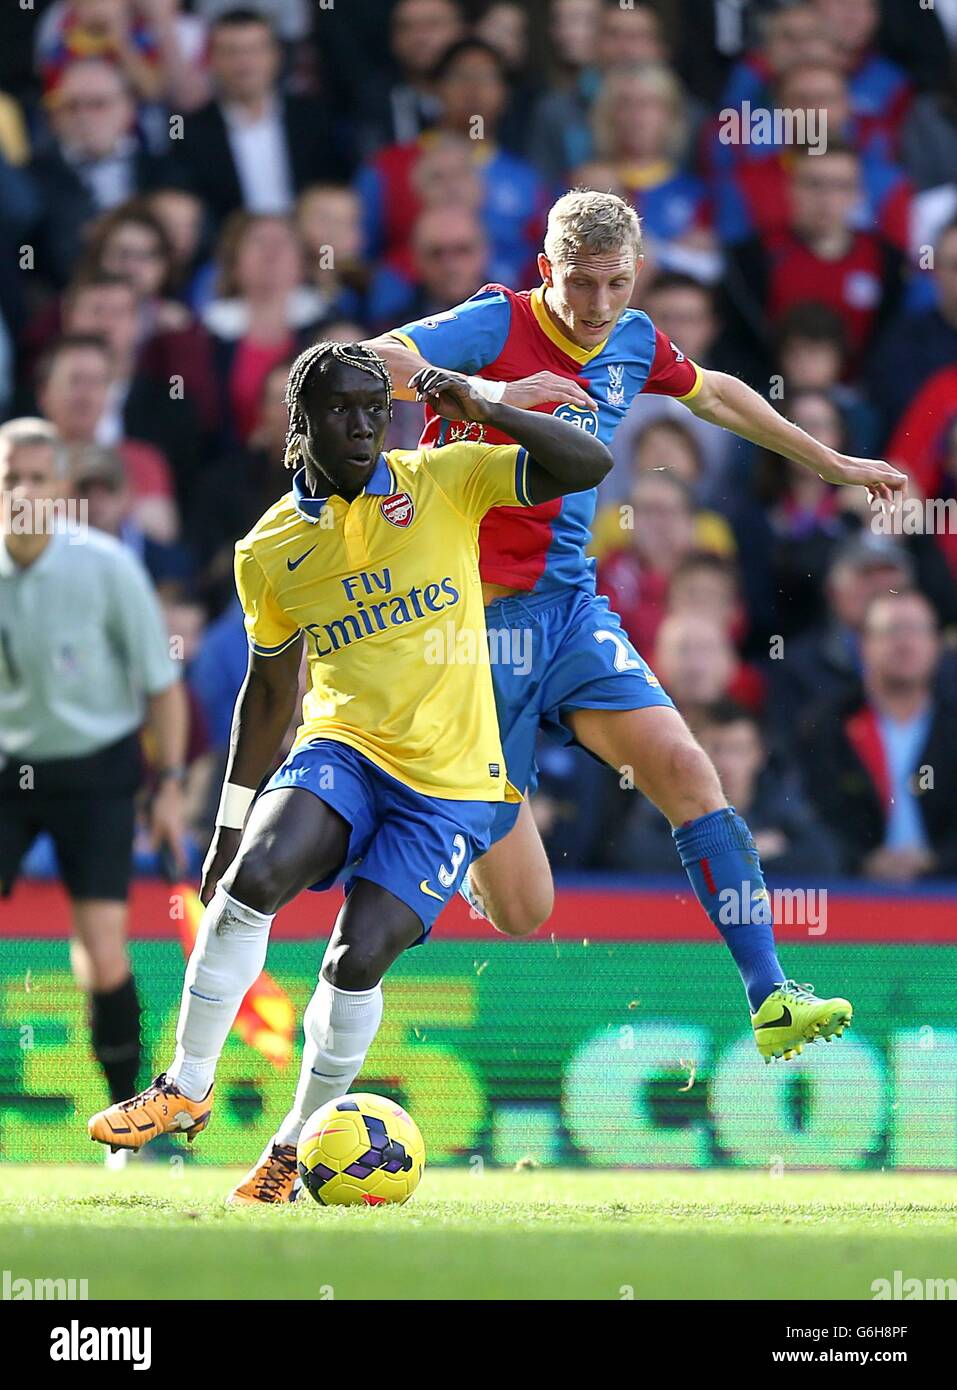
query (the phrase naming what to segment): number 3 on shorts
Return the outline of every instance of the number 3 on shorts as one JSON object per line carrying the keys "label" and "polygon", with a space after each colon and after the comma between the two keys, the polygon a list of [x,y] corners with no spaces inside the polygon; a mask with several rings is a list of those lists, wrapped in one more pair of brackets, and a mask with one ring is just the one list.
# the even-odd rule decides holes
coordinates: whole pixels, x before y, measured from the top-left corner
{"label": "number 3 on shorts", "polygon": [[460,834],[456,834],[451,845],[453,850],[450,868],[440,864],[437,874],[440,884],[447,889],[451,888],[455,883],[459,869],[465,857],[466,851],[466,844],[464,836]]}
{"label": "number 3 on shorts", "polygon": [[619,634],[611,630],[598,630],[593,633],[594,638],[598,643],[611,642],[615,648],[614,663],[615,670],[619,672],[635,669],[643,669],[643,662],[630,656],[628,647]]}

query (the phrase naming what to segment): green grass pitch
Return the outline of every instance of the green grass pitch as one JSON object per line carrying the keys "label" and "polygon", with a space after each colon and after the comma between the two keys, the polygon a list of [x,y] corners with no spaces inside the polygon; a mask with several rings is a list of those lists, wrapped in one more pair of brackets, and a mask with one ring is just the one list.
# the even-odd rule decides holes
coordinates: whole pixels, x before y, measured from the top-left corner
{"label": "green grass pitch", "polygon": [[622,1299],[792,1298],[871,1299],[874,1279],[954,1277],[957,1192],[949,1175],[717,1172],[594,1172],[563,1170],[427,1170],[418,1193],[403,1207],[322,1209],[307,1196],[282,1209],[226,1210],[222,1201],[236,1173],[165,1162],[135,1163],[118,1175],[93,1167],[0,1167],[0,1267],[16,1278],[86,1278],[91,1299]]}

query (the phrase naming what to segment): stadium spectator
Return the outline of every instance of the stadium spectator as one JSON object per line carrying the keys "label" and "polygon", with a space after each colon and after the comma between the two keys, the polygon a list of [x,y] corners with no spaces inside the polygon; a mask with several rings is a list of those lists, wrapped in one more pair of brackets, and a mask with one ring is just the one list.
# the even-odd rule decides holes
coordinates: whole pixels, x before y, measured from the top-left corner
{"label": "stadium spectator", "polygon": [[[627,192],[616,165],[597,158],[586,160],[572,169],[566,178],[569,188],[612,193],[624,199],[628,196]],[[645,258],[645,274],[647,279],[647,268],[652,262],[646,251]]]}
{"label": "stadium spectator", "polygon": [[716,181],[716,221],[723,240],[735,243],[755,234],[766,239],[788,228],[795,147],[813,149],[817,158],[821,150],[840,140],[856,152],[859,163],[860,186],[858,203],[853,212],[853,226],[876,231],[903,253],[909,251],[913,189],[904,171],[888,157],[886,142],[874,134],[872,128],[854,117],[847,79],[835,56],[797,63],[780,76],[770,103],[772,113],[783,118],[768,138],[757,126],[753,135],[733,141],[722,135],[723,119],[708,150],[712,169],[722,174]]}
{"label": "stadium spectator", "polygon": [[721,699],[729,698],[738,663],[731,639],[720,623],[702,614],[687,612],[664,617],[659,626],[651,664],[662,684],[695,735],[706,707]]}
{"label": "stadium spectator", "polygon": [[711,203],[705,184],[680,163],[687,142],[687,102],[679,82],[670,69],[662,64],[646,64],[632,68],[616,67],[605,76],[591,112],[595,157],[612,165],[625,195],[639,214],[649,252],[660,266],[682,269],[697,268],[700,278],[715,278],[720,266],[712,233]]}
{"label": "stadium spectator", "polygon": [[[853,490],[831,487],[811,471],[765,452],[758,457],[750,505],[739,502],[735,517],[735,529],[747,578],[747,590],[772,633],[787,639],[814,626],[823,607],[825,578],[838,545],[858,530],[862,517],[870,518],[865,492],[858,500]],[[815,390],[787,391],[783,412],[796,424],[836,449],[843,450],[847,442],[841,410],[827,392]],[[770,614],[760,600],[761,594],[769,600]]]}
{"label": "stadium spectator", "polygon": [[680,416],[667,412],[649,412],[649,419],[632,438],[632,458],[627,464],[627,496],[630,500],[624,509],[610,500],[599,508],[593,528],[592,552],[602,559],[608,550],[620,544],[623,517],[629,526],[637,505],[633,494],[635,484],[641,475],[648,473],[673,476],[681,482],[695,501],[694,526],[694,543],[697,548],[724,554],[734,553],[735,541],[727,521],[720,513],[698,505],[709,490],[705,476],[703,455],[698,434],[690,425],[694,418],[687,410]]}
{"label": "stadium spectator", "polygon": [[137,359],[139,328],[137,292],[131,280],[99,271],[71,285],[63,301],[63,325],[67,334],[87,334],[103,337],[108,347],[112,375],[105,410],[97,428],[96,442],[112,447],[127,437],[150,443],[163,453],[172,471],[179,505],[185,507],[200,466],[202,454],[200,429],[192,403],[174,382],[159,383],[139,370]]}
{"label": "stadium spectator", "polygon": [[485,6],[474,26],[476,35],[484,41],[497,48],[513,73],[519,73],[529,61],[529,15],[523,6],[515,0],[486,0]]}
{"label": "stadium spectator", "polygon": [[70,446],[102,445],[105,437],[116,450],[123,466],[130,509],[130,519],[153,543],[171,544],[179,534],[180,522],[169,465],[162,453],[150,444],[102,427],[108,416],[113,370],[110,349],[100,336],[77,334],[62,337],[39,359],[36,376],[36,399],[45,419],[53,425],[61,439]]}
{"label": "stadium spectator", "polygon": [[190,401],[205,432],[212,436],[218,425],[219,404],[212,360],[212,346],[207,331],[187,307],[172,297],[175,278],[175,254],[162,221],[142,202],[120,206],[91,228],[88,250],[77,270],[80,277],[102,271],[127,278],[137,291],[140,326],[137,369],[169,391],[171,383],[181,379],[185,396]]}
{"label": "stadium spectator", "polygon": [[[310,17],[308,0],[255,0],[255,12],[267,18],[277,36],[284,45],[292,45],[304,38],[308,34]],[[235,8],[234,0],[191,0],[191,6],[209,26],[222,14],[232,12]]]}
{"label": "stadium spectator", "polygon": [[461,303],[477,291],[488,279],[489,248],[479,218],[464,208],[447,208],[433,207],[422,212],[412,232],[414,287],[399,305],[399,313],[380,319],[383,328],[399,319],[409,321],[446,311],[449,305]]}
{"label": "stadium spectator", "polygon": [[906,72],[878,51],[877,44],[881,17],[878,0],[812,0],[824,26],[847,72],[854,115],[859,121],[869,124],[875,134],[884,139],[888,153],[894,157],[900,138],[902,125],[912,104],[914,92]]}
{"label": "stadium spectator", "polygon": [[135,133],[135,106],[121,73],[101,59],[87,59],[71,64],[47,102],[53,143],[35,156],[28,170],[42,200],[36,265],[42,279],[59,288],[68,281],[83,247],[84,227],[97,215],[124,203],[136,194],[170,181],[170,161],[148,153]]}
{"label": "stadium spectator", "polygon": [[885,429],[898,422],[917,395],[936,373],[957,362],[957,223],[956,219],[945,227],[936,240],[931,273],[937,299],[933,307],[915,312],[904,311],[888,325],[875,347],[867,376],[872,398],[880,410]]}
{"label": "stadium spectator", "polygon": [[949,80],[944,90],[925,93],[917,98],[904,125],[901,142],[901,160],[916,187],[923,191],[939,189],[952,185],[957,164],[957,52],[951,58]]}
{"label": "stadium spectator", "polygon": [[[136,499],[130,486],[126,465],[122,453],[93,444],[83,444],[71,449],[71,473],[74,495],[86,505],[90,525],[120,541],[143,565],[161,596],[166,600],[183,595],[192,573],[192,559],[181,543],[151,534],[151,528],[140,519]],[[157,528],[165,533],[169,528]]]}
{"label": "stadium spectator", "polygon": [[319,311],[321,318],[351,316],[366,318],[369,314],[369,301],[376,298],[376,275],[362,259],[362,225],[361,204],[355,189],[342,185],[315,185],[303,191],[297,202],[296,225],[302,243],[306,281],[318,291],[322,301]]}
{"label": "stadium spectator", "polygon": [[783,384],[788,394],[794,391],[828,391],[837,387],[846,374],[847,346],[843,323],[836,312],[819,303],[813,301],[794,305],[778,323],[776,335],[776,356]]}
{"label": "stadium spectator", "polygon": [[740,58],[732,68],[718,104],[722,110],[741,109],[746,101],[754,108],[771,106],[773,94],[783,76],[802,63],[835,56],[835,47],[812,0],[798,0],[755,16],[758,43]]}
{"label": "stadium spectator", "polygon": [[[184,592],[173,590],[161,595],[161,607],[169,639],[169,649],[184,674],[183,688],[187,706],[187,726],[182,787],[182,809],[184,832],[184,851],[189,857],[191,873],[200,871],[215,808],[209,806],[213,795],[218,795],[220,785],[212,786],[218,769],[218,755],[211,742],[202,704],[189,682],[189,674],[201,648],[206,626],[206,614],[203,605]],[[156,875],[161,866],[146,825],[141,824],[133,847],[139,872]],[[161,767],[152,741],[148,735],[143,738],[144,784],[147,795],[154,794]]]}
{"label": "stadium spectator", "polygon": [[200,199],[194,194],[180,187],[169,186],[156,188],[145,195],[141,201],[157,219],[163,228],[171,253],[170,283],[177,296],[196,311],[197,305],[196,285],[200,259],[204,245],[204,208]]}
{"label": "stadium spectator", "polygon": [[[467,140],[483,188],[482,217],[492,253],[492,277],[509,284],[523,282],[533,272],[547,208],[547,189],[537,170],[524,160],[502,149],[497,142],[498,127],[508,99],[508,79],[499,51],[471,37],[453,44],[441,57],[434,73],[435,86],[443,108],[437,131]],[[366,254],[375,259],[384,259],[396,273],[413,279],[411,232],[422,205],[415,186],[415,170],[428,145],[421,139],[407,144],[387,147],[361,169],[357,184],[364,206]]]}
{"label": "stadium spectator", "polygon": [[878,412],[859,386],[847,383],[848,355],[845,329],[839,314],[825,305],[812,301],[794,305],[778,322],[775,334],[775,352],[781,380],[774,385],[783,387],[785,399],[797,392],[824,392],[839,409],[844,423],[844,433],[860,454],[869,456],[877,450],[880,429]]}
{"label": "stadium spectator", "polygon": [[289,490],[292,478],[284,463],[288,424],[285,394],[289,362],[284,360],[273,367],[265,378],[260,395],[256,422],[245,447],[231,452],[205,472],[188,524],[190,539],[200,567],[197,589],[215,616],[227,607],[235,592],[233,573],[235,544],[279,497]]}
{"label": "stadium spectator", "polygon": [[177,112],[192,110],[208,98],[209,86],[206,65],[206,25],[198,15],[184,13],[181,0],[56,0],[44,13],[36,31],[37,62],[45,85],[55,85],[68,64],[84,56],[94,55],[113,62],[123,73],[140,102],[153,103],[164,101]]}
{"label": "stadium spectator", "polygon": [[953,76],[953,60],[957,50],[957,9],[952,0],[934,0],[933,5],[924,5],[917,23],[912,12],[890,0],[881,0],[882,24],[879,39],[882,54],[905,69],[918,89],[923,92],[946,90]]}
{"label": "stadium spectator", "polygon": [[56,519],[56,503],[63,507],[69,488],[67,452],[52,427],[41,421],[20,418],[0,428],[0,491],[45,520],[29,529],[13,526],[4,508],[0,541],[0,612],[3,616],[2,679],[0,686],[0,880],[4,897],[11,894],[22,858],[41,831],[52,836],[71,905],[75,938],[72,959],[78,981],[89,994],[91,1043],[114,1100],[135,1091],[140,1061],[139,1004],[125,944],[135,798],[141,775],[138,733],[144,722],[155,747],[158,784],[149,815],[153,842],[168,844],[176,861],[182,864],[182,783],[186,728],[186,703],[158,604],[144,570],[120,543],[91,529],[77,546]]}
{"label": "stadium spectator", "polygon": [[607,596],[611,606],[619,615],[631,641],[640,652],[648,653],[652,650],[659,626],[664,616],[669,581],[677,566],[695,546],[695,514],[692,493],[687,484],[674,472],[638,470],[632,486],[630,507],[622,510],[629,527],[620,531],[625,542],[605,556],[598,567],[597,584],[599,592]]}
{"label": "stadium spectator", "polygon": [[[666,64],[669,56],[658,11],[648,0],[636,0],[635,4],[624,9],[614,0],[604,0],[592,5],[568,0],[563,4],[557,1],[552,5],[551,24],[552,42],[566,77],[566,85],[543,95],[533,112],[526,153],[538,169],[554,183],[564,178],[568,171],[594,156],[590,112],[604,75],[619,65]],[[594,26],[591,34],[586,33],[585,25]]]}
{"label": "stadium spectator", "polygon": [[[450,132],[434,132],[427,146],[423,149],[411,175],[411,182],[420,206],[417,222],[430,210],[464,210],[474,219],[481,221],[484,196],[484,186],[476,165],[473,148],[465,138]],[[378,264],[372,272],[366,316],[372,324],[391,322],[406,317],[403,306],[415,295],[416,266],[411,255],[401,270],[389,264]],[[494,269],[489,265],[480,279],[495,278]]]}
{"label": "stadium spectator", "polygon": [[[633,402],[611,445],[615,466],[603,490],[603,496],[616,496],[627,491],[638,436],[649,424],[659,419],[675,419],[694,434],[701,456],[701,474],[698,484],[702,497],[713,501],[722,492],[727,470],[739,447],[739,442],[725,430],[695,416],[671,397],[642,392]],[[706,368],[719,366],[715,358],[721,330],[714,290],[688,275],[678,272],[666,272],[646,283],[647,264],[638,280],[641,306],[659,329],[698,365]]]}
{"label": "stadium spectator", "polygon": [[913,588],[916,568],[909,554],[891,538],[863,532],[844,541],[834,554],[825,582],[826,606],[812,630],[783,641],[776,632],[767,669],[771,685],[770,715],[782,745],[789,746],[800,715],[824,700],[844,698],[859,685],[861,668],[861,634],[870,601],[881,595]]}
{"label": "stadium spectator", "polygon": [[602,0],[551,0],[548,10],[547,32],[553,81],[551,85],[558,89],[567,87],[593,67],[596,52]]}
{"label": "stadium spectator", "polygon": [[854,149],[833,141],[817,156],[808,150],[796,150],[797,162],[791,185],[792,203],[789,230],[764,239],[754,238],[730,249],[725,284],[728,295],[728,316],[739,346],[766,360],[770,333],[794,304],[813,301],[828,305],[840,315],[846,331],[852,372],[856,370],[879,329],[893,316],[899,303],[903,284],[903,261],[899,252],[876,233],[855,229],[855,213],[861,190],[860,160]]}
{"label": "stadium spectator", "polygon": [[207,58],[208,36],[206,23],[200,15],[185,12],[183,0],[134,0],[134,11],[144,16],[157,49],[165,80],[162,101],[175,112],[191,112],[209,99],[210,83]]}
{"label": "stadium spectator", "polygon": [[537,743],[538,787],[530,802],[535,824],[551,862],[564,872],[602,868],[604,850],[611,827],[620,818],[623,793],[619,786],[619,775],[574,745],[559,745],[541,736]]}
{"label": "stadium spectator", "polygon": [[957,367],[950,367],[937,372],[918,393],[900,421],[888,447],[888,455],[899,461],[899,465],[907,470],[912,480],[912,499],[927,500],[941,512],[940,521],[932,514],[923,526],[932,537],[932,544],[946,560],[953,584],[957,584],[957,525],[954,518],[957,472]]}
{"label": "stadium spectator", "polygon": [[[667,591],[665,616],[691,614],[703,615],[722,628],[740,655],[748,634],[749,617],[744,599],[738,566],[732,558],[704,550],[690,552],[674,569]],[[767,681],[759,669],[751,663],[740,660],[729,683],[728,695],[750,711],[761,712],[766,707]]]}
{"label": "stadium spectator", "polygon": [[461,5],[455,0],[397,0],[390,14],[389,48],[397,70],[397,80],[383,84],[369,84],[360,89],[354,113],[356,123],[358,152],[362,158],[371,158],[384,146],[409,144],[437,123],[441,114],[441,102],[434,87],[433,72],[442,54],[466,34]]}
{"label": "stadium spectator", "polygon": [[499,137],[503,147],[518,155],[524,155],[531,114],[542,91],[542,84],[532,73],[535,65],[532,43],[532,20],[526,5],[518,0],[488,0],[473,28],[475,35],[498,51],[505,65],[509,81],[509,100],[499,127]]}
{"label": "stadium spectator", "polygon": [[448,131],[436,131],[422,151],[411,175],[413,188],[421,204],[421,210],[432,208],[463,207],[478,214],[481,210],[484,196],[484,187],[476,165],[473,147],[463,135]]}
{"label": "stadium spectator", "polygon": [[246,442],[255,424],[262,385],[273,366],[294,356],[313,336],[326,304],[319,290],[306,284],[302,245],[292,221],[280,216],[234,213],[224,228],[217,251],[219,270],[218,295],[204,311],[203,319],[213,336],[218,375],[225,388],[225,436],[228,442]]}
{"label": "stadium spectator", "polygon": [[[139,326],[137,348],[137,370],[169,391],[172,382],[181,378],[184,390],[206,432],[212,435],[218,426],[219,400],[213,368],[211,344],[207,332],[186,307],[171,296],[175,273],[174,254],[164,226],[144,202],[134,200],[101,217],[89,228],[87,248],[77,267],[77,279],[84,280],[101,272],[129,280],[137,294]],[[54,300],[25,328],[22,341],[26,366],[33,350],[44,347],[62,328],[62,305]]]}
{"label": "stadium spectator", "polygon": [[800,727],[800,762],[809,798],[841,850],[846,869],[873,880],[903,882],[957,873],[957,756],[952,732],[957,711],[952,695],[934,687],[941,653],[934,609],[920,593],[913,591],[879,596],[869,603],[861,635],[861,687],[810,711]]}
{"label": "stadium spectator", "polygon": [[187,677],[190,688],[199,702],[212,747],[222,762],[228,749],[233,712],[237,696],[247,673],[249,648],[244,625],[242,610],[234,591],[226,608],[204,631]]}
{"label": "stadium spectator", "polygon": [[57,87],[73,63],[92,56],[115,65],[139,101],[156,101],[164,94],[167,84],[158,38],[142,12],[138,13],[132,0],[58,0],[47,12],[37,30],[36,61],[44,89],[49,91]]}
{"label": "stadium spectator", "polygon": [[[841,872],[841,862],[829,832],[825,830],[799,792],[793,769],[785,769],[770,756],[761,725],[754,713],[731,700],[721,700],[703,709],[696,731],[697,738],[713,762],[729,802],[748,822],[763,864],[776,883],[826,878]],[[672,845],[671,825],[646,798],[631,796],[624,819],[609,830],[609,845],[603,860],[608,868],[648,874],[658,873]]]}
{"label": "stadium spectator", "polygon": [[283,213],[291,211],[297,193],[313,182],[344,180],[351,171],[325,109],[314,100],[289,94],[278,83],[282,50],[268,21],[253,9],[234,9],[216,17],[210,32],[210,66],[215,98],[185,119],[180,158],[191,190],[202,199],[215,225],[220,223],[232,212],[241,208],[254,213]]}

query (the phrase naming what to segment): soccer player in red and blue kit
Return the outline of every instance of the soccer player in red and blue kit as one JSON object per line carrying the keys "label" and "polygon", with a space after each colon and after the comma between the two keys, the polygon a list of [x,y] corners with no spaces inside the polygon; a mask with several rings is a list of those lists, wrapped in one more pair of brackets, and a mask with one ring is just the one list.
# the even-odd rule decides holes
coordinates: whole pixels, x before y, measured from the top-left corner
{"label": "soccer player in red and blue kit", "polygon": [[[585,557],[597,500],[594,490],[522,510],[497,508],[487,515],[480,532],[480,562],[489,632],[515,631],[516,643],[499,643],[499,652],[523,650],[520,638],[531,631],[532,663],[493,663],[493,681],[509,780],[522,791],[535,789],[535,738],[540,727],[561,742],[576,742],[616,769],[630,769],[636,786],[670,819],[677,851],[699,900],[731,951],[745,984],[757,1046],[766,1060],[798,1054],[806,1042],[840,1035],[851,1020],[852,1006],[843,998],[821,999],[786,977],[777,959],[770,902],[752,835],[723,794],[715,769],[604,599],[595,594],[593,563]],[[489,284],[462,305],[381,336],[372,344],[389,365],[397,396],[416,398],[408,383],[424,362],[468,375],[473,390],[516,406],[549,412],[609,441],[635,396],[643,391],[674,395],[698,416],[801,464],[832,483],[865,485],[872,497],[888,502],[905,488],[905,476],[886,463],[841,455],[814,440],[738,379],[700,368],[654,327],[646,313],[628,307],[642,262],[640,223],[633,209],[615,195],[574,190],[552,207],[539,267],[543,284],[530,292]],[[490,850],[470,868],[470,892],[492,923],[506,934],[525,936],[549,916],[553,899],[550,870],[526,801],[500,809]],[[440,444],[480,427],[450,424],[427,410],[423,442]],[[495,442],[499,436],[485,428],[482,437]]]}

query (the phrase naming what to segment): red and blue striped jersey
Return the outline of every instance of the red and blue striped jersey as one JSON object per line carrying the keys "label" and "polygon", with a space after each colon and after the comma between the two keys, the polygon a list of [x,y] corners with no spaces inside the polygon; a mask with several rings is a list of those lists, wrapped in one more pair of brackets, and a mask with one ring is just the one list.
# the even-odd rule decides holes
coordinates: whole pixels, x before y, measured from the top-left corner
{"label": "red and blue striped jersey", "polygon": [[[393,329],[393,334],[435,366],[499,381],[514,381],[544,370],[573,379],[598,403],[598,413],[564,404],[544,404],[536,407],[598,435],[606,445],[640,392],[670,395],[687,402],[697,394],[702,381],[700,370],[640,310],[626,309],[606,339],[593,350],[580,348],[565,336],[545,309],[543,288],[518,292],[492,283],[452,310]],[[571,584],[594,587],[594,562],[586,558],[598,493],[593,489],[527,508],[496,508],[487,514],[480,529],[480,571],[484,581],[526,591]],[[421,443],[436,445],[462,438],[501,443],[515,442],[486,424],[442,421],[428,407]]]}

